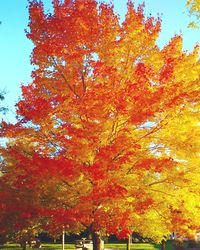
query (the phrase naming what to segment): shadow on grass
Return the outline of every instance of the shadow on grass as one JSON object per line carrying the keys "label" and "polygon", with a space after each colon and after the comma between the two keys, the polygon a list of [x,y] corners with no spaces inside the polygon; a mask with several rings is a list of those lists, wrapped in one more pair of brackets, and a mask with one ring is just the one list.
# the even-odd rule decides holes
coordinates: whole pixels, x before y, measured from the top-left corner
{"label": "shadow on grass", "polygon": [[[12,246],[0,246],[0,249],[9,250],[20,250],[23,249],[18,246],[14,246],[10,245]],[[27,248],[27,250],[28,250],[28,249]]]}
{"label": "shadow on grass", "polygon": [[[62,245],[60,244],[43,244],[42,243],[41,248],[29,248],[28,246],[26,250],[34,250],[32,249],[39,250],[60,250],[62,249]],[[3,250],[22,250],[22,249],[19,245],[15,244],[6,244],[4,245],[0,245],[0,250],[2,249]],[[68,250],[75,250],[75,248],[73,244],[65,244],[65,249]]]}
{"label": "shadow on grass", "polygon": [[[0,246],[0,249],[9,250],[22,250],[22,248],[13,246]],[[27,250],[29,250],[28,247]]]}

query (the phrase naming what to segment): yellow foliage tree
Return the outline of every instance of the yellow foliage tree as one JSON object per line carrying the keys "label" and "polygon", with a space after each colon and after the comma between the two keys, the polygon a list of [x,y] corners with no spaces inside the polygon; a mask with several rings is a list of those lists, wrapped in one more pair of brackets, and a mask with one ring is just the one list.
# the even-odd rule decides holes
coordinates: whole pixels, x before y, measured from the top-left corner
{"label": "yellow foliage tree", "polygon": [[[182,50],[182,36],[174,36],[164,48],[159,48],[156,44],[160,29],[160,18],[145,18],[142,4],[136,10],[130,0],[125,20],[121,25],[112,5],[98,4],[95,0],[79,1],[62,1],[53,0],[54,13],[46,16],[41,2],[31,1],[29,7],[30,17],[28,38],[32,40],[35,46],[31,60],[36,67],[32,73],[33,81],[26,86],[22,86],[22,98],[17,104],[17,113],[21,118],[17,124],[1,123],[1,135],[10,139],[7,147],[0,149],[5,162],[4,169],[10,174],[5,174],[2,180],[18,188],[22,193],[31,190],[30,195],[37,194],[33,201],[33,207],[37,207],[42,220],[40,226],[53,233],[60,231],[64,226],[68,232],[77,232],[89,228],[93,236],[95,250],[100,249],[99,235],[115,234],[120,238],[126,237],[135,231],[159,241],[165,236],[174,231],[183,235],[190,235],[200,228],[200,221],[193,218],[199,217],[199,192],[198,179],[200,172],[198,167],[199,145],[199,125],[198,121],[199,111],[199,77],[200,65],[197,45],[190,54]],[[6,204],[5,198],[2,202]]]}

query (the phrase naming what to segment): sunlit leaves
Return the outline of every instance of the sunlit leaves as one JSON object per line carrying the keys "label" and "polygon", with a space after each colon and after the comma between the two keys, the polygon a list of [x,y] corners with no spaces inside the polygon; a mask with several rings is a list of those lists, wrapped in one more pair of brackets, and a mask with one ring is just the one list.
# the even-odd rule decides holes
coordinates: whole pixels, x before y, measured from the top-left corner
{"label": "sunlit leaves", "polygon": [[195,17],[196,20],[195,21],[191,21],[189,25],[190,28],[199,28],[199,24],[200,12],[200,1],[198,0],[187,0],[186,5],[189,10],[190,15],[194,17]]}
{"label": "sunlit leaves", "polygon": [[[34,201],[33,206],[39,209],[42,220],[40,226],[55,235],[64,225],[68,232],[78,232],[88,227],[93,231],[99,231],[103,234],[115,234],[122,239],[134,230],[146,236],[160,241],[167,233],[177,230],[181,223],[188,228],[184,233],[189,232],[189,222],[193,229],[198,228],[198,223],[192,220],[199,208],[191,209],[197,202],[198,195],[197,180],[200,173],[197,167],[199,150],[199,125],[198,121],[199,111],[199,67],[198,46],[190,54],[182,50],[182,36],[174,36],[164,48],[160,48],[155,44],[161,27],[160,18],[145,18],[142,4],[136,9],[130,0],[128,4],[128,10],[124,21],[121,25],[118,17],[113,11],[113,6],[93,1],[67,1],[61,2],[53,0],[54,12],[50,15],[44,14],[42,3],[30,2],[30,18],[28,36],[35,44],[32,56],[32,63],[37,66],[32,73],[32,82],[22,88],[22,97],[17,106],[17,112],[21,120],[14,125],[2,123],[2,136],[10,138],[7,148],[1,150],[5,161],[4,166],[9,183],[25,194],[29,190]],[[185,217],[181,222],[179,214],[185,213]],[[56,223],[56,227],[50,226]]]}

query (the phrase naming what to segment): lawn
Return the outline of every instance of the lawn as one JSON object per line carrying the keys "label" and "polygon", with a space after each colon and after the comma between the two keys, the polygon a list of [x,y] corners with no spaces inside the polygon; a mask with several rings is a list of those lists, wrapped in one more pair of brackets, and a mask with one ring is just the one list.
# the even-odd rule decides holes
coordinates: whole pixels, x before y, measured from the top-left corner
{"label": "lawn", "polygon": [[[160,249],[159,245],[147,244],[140,243],[138,244],[132,244],[131,246],[131,250],[158,250]],[[42,244],[42,248],[39,249],[50,250],[61,250],[62,248],[61,244]],[[21,250],[21,249],[18,245],[14,244],[8,244],[1,247],[0,245],[0,249],[9,250]],[[117,248],[121,250],[125,250],[126,249],[126,245],[124,244],[105,244],[105,248]],[[68,250],[75,250],[75,245],[73,244],[65,244],[65,249]],[[31,248],[27,248],[27,250],[31,250]],[[170,250],[169,248],[168,250]]]}

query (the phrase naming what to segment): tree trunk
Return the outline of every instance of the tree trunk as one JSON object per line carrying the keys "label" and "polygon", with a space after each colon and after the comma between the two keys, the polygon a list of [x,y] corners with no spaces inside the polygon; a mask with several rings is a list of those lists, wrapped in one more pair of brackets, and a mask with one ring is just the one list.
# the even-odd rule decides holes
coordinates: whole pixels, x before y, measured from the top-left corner
{"label": "tree trunk", "polygon": [[62,237],[62,250],[65,250],[65,231],[63,226]]}
{"label": "tree trunk", "polygon": [[178,250],[183,250],[184,249],[183,244],[183,242],[179,240],[176,240],[175,243],[175,249]]}
{"label": "tree trunk", "polygon": [[126,250],[130,250],[131,248],[131,236],[129,235],[127,239]]}
{"label": "tree trunk", "polygon": [[26,240],[22,240],[21,244],[22,250],[26,250]]}
{"label": "tree trunk", "polygon": [[101,247],[101,240],[100,233],[98,232],[92,232],[93,247],[93,250],[102,250]]}
{"label": "tree trunk", "polygon": [[164,240],[162,240],[161,245],[161,250],[166,250],[166,241]]}

